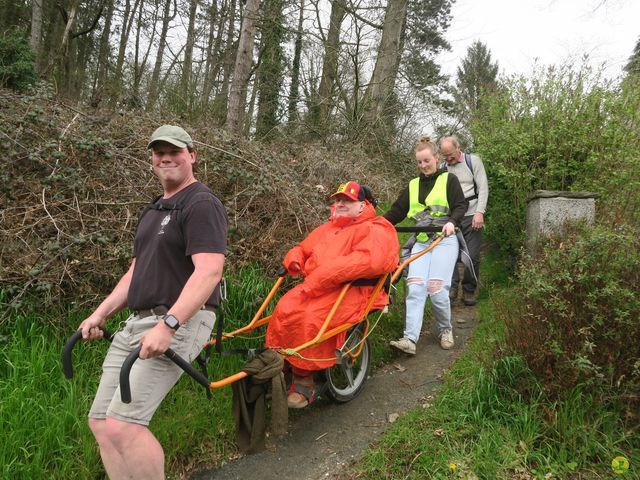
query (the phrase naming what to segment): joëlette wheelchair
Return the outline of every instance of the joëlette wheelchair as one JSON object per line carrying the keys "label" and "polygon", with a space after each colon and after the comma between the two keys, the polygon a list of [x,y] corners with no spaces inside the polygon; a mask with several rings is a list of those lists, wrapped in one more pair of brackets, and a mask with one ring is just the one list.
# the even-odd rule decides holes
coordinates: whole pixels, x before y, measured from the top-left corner
{"label": "jo\u00eblette wheelchair", "polygon": [[[335,303],[314,338],[294,348],[276,352],[284,356],[294,355],[346,331],[346,340],[336,352],[336,361],[334,365],[319,372],[321,387],[317,394],[321,396],[325,394],[334,401],[340,403],[348,402],[357,396],[363,388],[369,372],[371,361],[371,352],[369,340],[370,324],[368,317],[378,295],[382,289],[388,289],[398,281],[403,271],[411,262],[433,250],[443,237],[440,233],[441,227],[427,226],[429,227],[396,227],[397,232],[405,232],[438,234],[432,238],[428,248],[400,262],[393,273],[383,275],[377,279],[354,280],[344,285]],[[329,329],[327,328],[350,287],[356,285],[374,285],[373,290],[362,314],[351,321]],[[219,340],[229,340],[239,335],[253,331],[269,323],[272,315],[262,316],[275,296],[287,274],[286,269],[282,268],[278,272],[278,278],[260,307],[252,319],[246,326],[209,340],[204,346],[205,350],[214,347]],[[163,354],[209,391],[226,386],[248,376],[247,372],[241,371],[220,380],[214,381],[177,354],[171,348]],[[129,380],[129,374],[134,363],[138,359],[141,347],[137,346],[124,361],[120,373],[120,392],[123,403],[130,403],[132,398]],[[62,353],[62,361],[64,376],[70,380],[73,376],[72,351],[76,343],[83,337],[79,329],[68,339]],[[103,338],[111,342],[114,334],[104,330]]]}

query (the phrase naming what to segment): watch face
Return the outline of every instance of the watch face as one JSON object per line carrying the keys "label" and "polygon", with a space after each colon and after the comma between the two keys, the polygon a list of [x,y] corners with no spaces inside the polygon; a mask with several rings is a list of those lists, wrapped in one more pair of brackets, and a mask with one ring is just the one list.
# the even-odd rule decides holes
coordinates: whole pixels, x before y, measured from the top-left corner
{"label": "watch face", "polygon": [[164,323],[169,327],[175,330],[177,330],[180,326],[179,322],[176,317],[172,315],[168,315],[164,317]]}

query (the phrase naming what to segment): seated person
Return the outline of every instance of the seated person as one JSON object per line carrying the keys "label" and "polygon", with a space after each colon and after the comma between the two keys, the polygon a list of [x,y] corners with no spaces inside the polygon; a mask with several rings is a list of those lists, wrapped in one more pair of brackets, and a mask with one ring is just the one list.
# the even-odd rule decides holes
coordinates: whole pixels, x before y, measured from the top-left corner
{"label": "seated person", "polygon": [[[283,264],[291,276],[302,274],[305,280],[286,293],[277,304],[267,330],[266,346],[275,349],[295,348],[315,337],[337,299],[344,284],[352,280],[377,278],[397,267],[399,246],[395,229],[385,218],[376,215],[370,190],[351,181],[344,184],[332,195],[333,203],[330,220],[312,231],[305,239],[286,254]],[[293,379],[288,396],[289,408],[303,408],[313,401],[314,371],[326,369],[335,363],[335,350],[344,343],[346,336],[345,332],[299,352],[301,356],[287,356],[286,360],[292,367]],[[356,321],[363,313],[374,286],[351,286],[327,329],[349,322]],[[386,293],[381,291],[373,308],[381,309],[389,302]]]}

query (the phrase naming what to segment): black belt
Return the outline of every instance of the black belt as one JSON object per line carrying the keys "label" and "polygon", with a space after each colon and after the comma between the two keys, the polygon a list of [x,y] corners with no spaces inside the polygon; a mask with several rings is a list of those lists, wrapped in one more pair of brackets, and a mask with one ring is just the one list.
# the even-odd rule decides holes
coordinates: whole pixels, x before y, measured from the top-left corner
{"label": "black belt", "polygon": [[[149,309],[144,309],[138,310],[133,313],[141,319],[151,316],[160,316],[164,315],[168,312],[168,308],[164,305],[160,305]],[[215,307],[208,305],[206,305],[201,308],[201,310],[211,311],[215,311]]]}
{"label": "black belt", "polygon": [[[357,279],[352,282],[352,286],[373,286],[377,285],[379,279]],[[383,288],[388,294],[390,286],[391,275],[387,275],[387,276],[383,285]]]}

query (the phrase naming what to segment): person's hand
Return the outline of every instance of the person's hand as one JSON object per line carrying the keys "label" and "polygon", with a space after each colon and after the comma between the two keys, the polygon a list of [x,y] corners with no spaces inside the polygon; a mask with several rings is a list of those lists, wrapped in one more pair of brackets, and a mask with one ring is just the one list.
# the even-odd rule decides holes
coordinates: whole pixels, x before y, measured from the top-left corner
{"label": "person's hand", "polygon": [[82,331],[82,338],[85,340],[93,340],[101,338],[103,336],[103,332],[102,328],[106,320],[95,312],[88,317],[80,324],[78,329]]}
{"label": "person's hand", "polygon": [[476,212],[473,217],[472,222],[472,229],[475,230],[479,230],[483,228],[484,226],[484,214],[480,212]]}
{"label": "person's hand", "polygon": [[442,231],[446,238],[447,237],[451,235],[454,234],[455,230],[455,227],[453,223],[451,222],[447,222],[443,227]]}
{"label": "person's hand", "polygon": [[294,277],[301,273],[301,267],[299,263],[294,261],[295,262],[292,262],[286,267],[289,274],[293,277]]}
{"label": "person's hand", "polygon": [[156,357],[164,353],[169,347],[172,341],[175,331],[168,327],[161,319],[157,325],[147,332],[140,341],[141,347],[139,358],[144,359]]}

